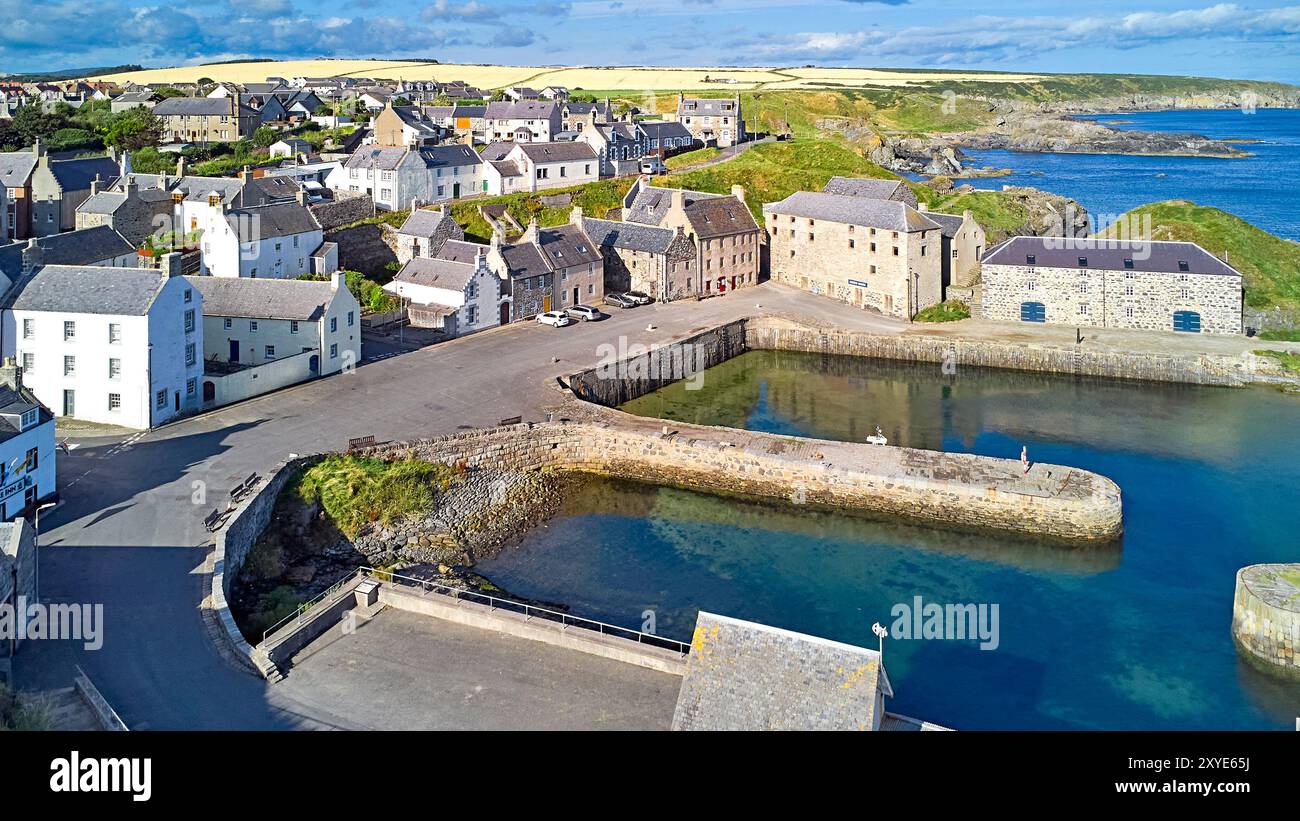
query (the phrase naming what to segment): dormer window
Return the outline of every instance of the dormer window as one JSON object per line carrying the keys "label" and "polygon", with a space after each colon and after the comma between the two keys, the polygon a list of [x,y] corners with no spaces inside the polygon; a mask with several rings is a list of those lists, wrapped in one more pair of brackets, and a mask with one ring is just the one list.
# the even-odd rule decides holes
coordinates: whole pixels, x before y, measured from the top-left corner
{"label": "dormer window", "polygon": [[1179,271],[1186,272],[1190,271],[1189,262],[1185,260],[1179,260],[1178,265]]}
{"label": "dormer window", "polygon": [[1087,257],[1078,257],[1078,263],[1079,267],[1087,267],[1088,263]]}
{"label": "dormer window", "polygon": [[36,424],[39,419],[39,410],[35,408],[26,411],[21,415],[20,426],[20,430],[26,430]]}
{"label": "dormer window", "polygon": [[1134,268],[1134,263],[1133,259],[1129,258],[1125,258],[1123,262],[1125,269],[1130,269],[1130,270]]}
{"label": "dormer window", "polygon": [[1026,254],[1026,265],[1032,266],[1036,264],[1036,255],[1032,254]]}

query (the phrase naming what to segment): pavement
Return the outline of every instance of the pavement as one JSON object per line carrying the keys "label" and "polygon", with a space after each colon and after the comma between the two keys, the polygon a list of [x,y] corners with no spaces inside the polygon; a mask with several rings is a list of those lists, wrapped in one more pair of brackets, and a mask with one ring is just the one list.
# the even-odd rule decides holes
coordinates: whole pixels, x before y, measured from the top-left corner
{"label": "pavement", "polygon": [[337,625],[294,655],[291,674],[276,688],[314,711],[347,717],[340,725],[350,729],[419,730],[668,730],[682,678],[622,662],[409,612],[387,608],[368,621],[359,622],[350,635]]}

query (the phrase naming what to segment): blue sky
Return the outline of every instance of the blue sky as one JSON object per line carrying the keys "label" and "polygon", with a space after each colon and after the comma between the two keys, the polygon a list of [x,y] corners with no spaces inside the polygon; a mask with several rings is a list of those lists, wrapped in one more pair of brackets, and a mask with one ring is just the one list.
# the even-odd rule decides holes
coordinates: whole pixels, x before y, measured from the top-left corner
{"label": "blue sky", "polygon": [[1300,82],[1300,6],[1279,2],[1212,3],[1193,0],[1141,0],[1059,3],[952,0],[463,0],[219,0],[168,5],[149,0],[0,0],[0,72],[19,72],[133,63],[154,66],[186,64],[250,56],[280,58],[342,57],[433,58],[446,62],[615,65],[823,65],[967,68],[1002,70],[1187,74]]}

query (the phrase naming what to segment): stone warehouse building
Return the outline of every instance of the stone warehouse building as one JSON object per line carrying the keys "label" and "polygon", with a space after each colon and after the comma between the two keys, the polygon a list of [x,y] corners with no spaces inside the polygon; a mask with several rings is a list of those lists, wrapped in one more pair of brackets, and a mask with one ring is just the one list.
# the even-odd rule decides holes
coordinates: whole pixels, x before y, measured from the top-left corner
{"label": "stone warehouse building", "polygon": [[1126,241],[1048,237],[1015,237],[990,250],[982,262],[982,308],[985,318],[1004,321],[1044,322],[1089,327],[1237,334],[1242,331],[1242,276],[1238,271],[1194,243],[1166,241]]}
{"label": "stone warehouse building", "polygon": [[580,222],[586,232],[599,247],[604,258],[605,286],[607,292],[639,291],[660,302],[694,296],[695,268],[697,253],[694,241],[687,236],[682,226],[671,229],[625,222],[583,217],[581,209],[575,207],[571,215],[571,221]]}
{"label": "stone warehouse building", "polygon": [[239,102],[238,96],[230,97],[177,97],[166,99],[154,106],[152,113],[161,119],[164,129],[164,142],[206,144],[218,142],[234,142],[251,135],[261,122],[259,112]]}
{"label": "stone warehouse building", "polygon": [[712,144],[724,148],[743,142],[747,139],[739,95],[732,98],[686,98],[680,92],[676,114],[678,122],[685,126],[694,138],[706,144]]}
{"label": "stone warehouse building", "polygon": [[730,196],[686,190],[650,186],[644,177],[636,181],[623,199],[623,222],[654,226],[676,231],[679,227],[696,246],[695,268],[670,269],[665,291],[675,297],[721,294],[757,283],[762,261],[762,232],[746,205],[743,186],[733,186]]}
{"label": "stone warehouse building", "polygon": [[796,192],[780,202],[765,204],[763,209],[770,246],[770,273],[774,280],[890,316],[910,318],[923,309],[942,301],[942,228],[937,222],[903,202],[814,192]]}

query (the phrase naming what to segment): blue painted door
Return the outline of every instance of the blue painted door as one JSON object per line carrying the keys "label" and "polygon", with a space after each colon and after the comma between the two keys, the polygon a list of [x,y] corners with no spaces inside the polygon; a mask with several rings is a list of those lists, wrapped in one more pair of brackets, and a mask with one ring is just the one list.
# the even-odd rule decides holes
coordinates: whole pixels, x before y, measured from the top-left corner
{"label": "blue painted door", "polygon": [[1201,330],[1201,318],[1199,312],[1189,311],[1176,311],[1173,315],[1173,330],[1181,332],[1199,333]]}
{"label": "blue painted door", "polygon": [[1044,323],[1046,318],[1045,305],[1040,302],[1023,302],[1020,307],[1020,315],[1021,321]]}

